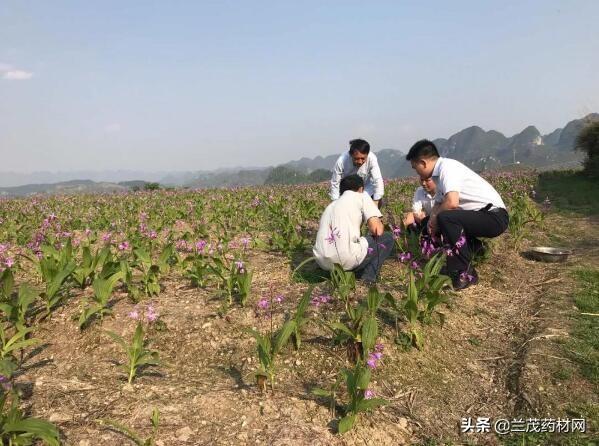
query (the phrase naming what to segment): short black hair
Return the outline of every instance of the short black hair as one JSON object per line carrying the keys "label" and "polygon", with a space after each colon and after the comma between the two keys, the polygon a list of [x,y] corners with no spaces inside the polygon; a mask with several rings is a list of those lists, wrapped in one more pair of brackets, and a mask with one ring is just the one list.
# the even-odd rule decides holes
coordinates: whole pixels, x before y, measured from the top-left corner
{"label": "short black hair", "polygon": [[422,158],[439,158],[439,153],[434,143],[431,141],[424,139],[423,140],[417,141],[410,149],[406,156],[406,160],[410,161]]}
{"label": "short black hair", "polygon": [[350,146],[349,153],[352,154],[356,151],[358,151],[363,154],[369,154],[370,150],[370,146],[368,142],[362,139],[354,139],[349,142]]}
{"label": "short black hair", "polygon": [[364,183],[363,178],[356,174],[352,174],[345,177],[341,180],[340,185],[340,195],[343,195],[344,191],[350,190],[356,192],[360,189],[364,187]]}

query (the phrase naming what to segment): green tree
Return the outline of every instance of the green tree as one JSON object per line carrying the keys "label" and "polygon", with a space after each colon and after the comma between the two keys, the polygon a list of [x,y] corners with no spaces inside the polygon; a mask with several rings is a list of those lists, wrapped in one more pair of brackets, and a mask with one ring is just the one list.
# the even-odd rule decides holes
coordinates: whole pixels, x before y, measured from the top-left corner
{"label": "green tree", "polygon": [[578,150],[586,153],[586,158],[584,162],[584,169],[585,173],[592,177],[599,178],[599,121],[594,121],[589,123],[581,130],[576,139],[575,147]]}
{"label": "green tree", "polygon": [[324,169],[317,169],[313,171],[308,175],[308,177],[310,182],[320,182],[330,180],[332,175],[332,172],[328,170]]}
{"label": "green tree", "polygon": [[151,183],[146,183],[144,186],[144,190],[148,191],[152,191],[159,190],[160,188],[160,184],[156,182],[149,182]]}

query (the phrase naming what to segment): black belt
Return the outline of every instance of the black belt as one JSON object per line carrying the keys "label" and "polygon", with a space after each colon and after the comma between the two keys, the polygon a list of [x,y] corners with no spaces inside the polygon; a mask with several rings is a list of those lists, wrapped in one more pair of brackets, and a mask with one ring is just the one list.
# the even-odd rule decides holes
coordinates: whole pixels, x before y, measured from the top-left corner
{"label": "black belt", "polygon": [[490,212],[497,213],[502,211],[507,212],[506,209],[499,207],[495,207],[494,209],[490,209],[494,206],[493,205],[492,203],[489,203],[484,207],[479,210],[485,212]]}

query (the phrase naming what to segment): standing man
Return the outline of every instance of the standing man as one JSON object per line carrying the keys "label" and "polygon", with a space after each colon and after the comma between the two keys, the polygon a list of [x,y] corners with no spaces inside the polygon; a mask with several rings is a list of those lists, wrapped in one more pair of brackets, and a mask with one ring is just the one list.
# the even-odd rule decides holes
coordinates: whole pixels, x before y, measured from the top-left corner
{"label": "standing man", "polygon": [[485,180],[462,163],[451,159],[440,157],[437,148],[431,141],[422,140],[415,143],[408,152],[406,158],[422,179],[432,178],[436,186],[436,202],[428,222],[428,230],[431,235],[441,234],[444,243],[450,244],[452,248],[457,248],[458,253],[447,257],[446,273],[451,277],[454,288],[460,290],[478,282],[478,276],[471,264],[472,252],[482,243],[476,237],[497,237],[508,228],[509,216],[504,203],[497,191]]}
{"label": "standing man", "polygon": [[338,159],[334,167],[331,181],[330,196],[331,200],[337,200],[340,196],[340,181],[348,175],[357,174],[363,179],[365,192],[373,199],[375,204],[380,208],[382,204],[382,200],[384,193],[384,187],[383,178],[379,167],[377,158],[375,154],[370,152],[370,146],[368,142],[362,139],[356,139],[349,142],[350,147],[348,152],[344,152]]}
{"label": "standing man", "polygon": [[[364,183],[360,175],[354,174],[343,178],[340,183],[340,189],[341,197],[328,205],[321,218],[313,252],[318,264],[322,269],[330,271],[334,268],[334,264],[338,264],[346,271],[354,271],[357,277],[368,283],[375,282],[383,262],[390,254],[394,246],[394,241],[392,235],[384,232],[384,227],[381,220],[382,214],[369,196],[364,193]],[[361,226],[363,222],[367,224],[370,234],[366,236],[361,236]]]}

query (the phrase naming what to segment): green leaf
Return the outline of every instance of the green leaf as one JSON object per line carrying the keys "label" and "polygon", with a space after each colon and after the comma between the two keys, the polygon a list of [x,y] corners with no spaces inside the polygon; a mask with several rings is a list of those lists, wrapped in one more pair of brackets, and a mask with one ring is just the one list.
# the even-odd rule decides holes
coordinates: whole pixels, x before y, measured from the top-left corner
{"label": "green leaf", "polygon": [[33,418],[26,418],[15,421],[5,423],[2,430],[7,433],[18,433],[20,432],[28,434],[36,438],[42,439],[48,446],[60,446],[58,429],[51,423],[44,420]]}
{"label": "green leaf", "polygon": [[275,341],[273,350],[273,354],[278,353],[287,343],[290,337],[296,329],[297,325],[295,320],[288,320],[281,328],[277,334]]}
{"label": "green leaf", "polygon": [[6,268],[0,276],[0,297],[8,299],[12,293],[14,285],[14,277],[12,272],[10,268]]}
{"label": "green leaf", "polygon": [[357,410],[361,412],[362,411],[372,410],[373,409],[388,404],[388,401],[385,400],[380,398],[372,398],[370,399],[364,399],[359,402],[357,406]]}
{"label": "green leaf", "polygon": [[73,272],[76,266],[75,262],[72,259],[57,275],[53,277],[51,281],[47,286],[46,293],[50,301],[57,294],[60,288],[69,275]]}
{"label": "green leaf", "polygon": [[128,349],[128,347],[123,337],[122,337],[114,332],[108,330],[104,332],[109,336],[121,346],[126,352]]}
{"label": "green leaf", "polygon": [[313,395],[321,397],[329,397],[329,399],[332,395],[332,392],[329,390],[327,390],[319,388],[313,388],[311,392]]}
{"label": "green leaf", "polygon": [[356,420],[356,416],[355,414],[351,414],[344,417],[339,421],[338,430],[339,434],[343,434],[353,428],[354,425]]}
{"label": "green leaf", "polygon": [[158,428],[160,419],[159,412],[157,408],[153,408],[152,414],[150,419],[153,427],[156,430]]}
{"label": "green leaf", "polygon": [[371,372],[369,368],[361,366],[357,366],[355,372],[355,380],[356,388],[361,390],[365,390],[368,388],[371,378]]}
{"label": "green leaf", "polygon": [[331,330],[334,331],[339,331],[344,333],[351,338],[354,339],[356,338],[356,334],[349,329],[346,325],[340,322],[335,322],[328,325]]}
{"label": "green leaf", "polygon": [[423,337],[421,331],[415,328],[414,327],[411,331],[413,345],[419,350],[421,350],[424,344]]}
{"label": "green leaf", "polygon": [[364,354],[366,355],[374,348],[378,334],[378,323],[375,316],[371,316],[364,320],[362,327],[361,334],[361,338]]}
{"label": "green leaf", "polygon": [[120,423],[111,420],[105,419],[95,420],[100,424],[109,426],[120,432],[122,434],[128,437],[138,446],[143,446],[144,442],[138,434],[132,430]]}

